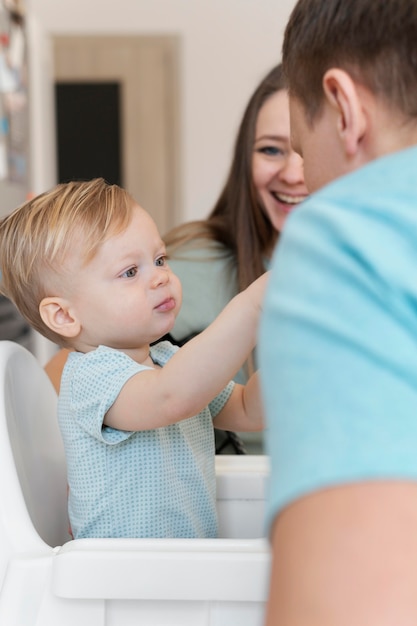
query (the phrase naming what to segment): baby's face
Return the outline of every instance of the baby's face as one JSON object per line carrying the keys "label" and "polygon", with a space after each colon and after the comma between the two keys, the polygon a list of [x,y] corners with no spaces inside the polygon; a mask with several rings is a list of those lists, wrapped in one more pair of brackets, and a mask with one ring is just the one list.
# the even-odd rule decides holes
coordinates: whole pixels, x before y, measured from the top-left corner
{"label": "baby's face", "polygon": [[138,205],[134,205],[131,221],[126,229],[117,235],[111,237],[102,244],[94,258],[86,266],[80,261],[73,275],[75,288],[72,297],[72,303],[82,327],[80,338],[86,347],[93,348],[102,345],[124,350],[133,349],[157,340],[172,329],[182,301],[182,291],[179,279],[170,269],[167,263],[165,247],[154,222],[148,213]]}

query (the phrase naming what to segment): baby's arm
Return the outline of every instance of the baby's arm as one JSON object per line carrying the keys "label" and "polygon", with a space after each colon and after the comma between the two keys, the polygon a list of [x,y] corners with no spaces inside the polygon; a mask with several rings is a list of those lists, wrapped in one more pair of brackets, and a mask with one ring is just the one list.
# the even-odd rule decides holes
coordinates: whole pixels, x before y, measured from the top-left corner
{"label": "baby's arm", "polygon": [[210,326],[180,349],[163,368],[146,370],[137,374],[127,381],[115,402],[105,416],[104,424],[122,430],[143,430],[161,427],[186,419],[198,413],[219,393],[240,368],[256,344],[257,330],[267,278],[267,274],[264,274],[231,300],[222,312]]}
{"label": "baby's arm", "polygon": [[233,392],[223,408],[213,420],[213,424],[217,429],[245,432],[256,431],[262,430],[264,426],[263,411],[262,407],[258,371],[251,376],[246,385],[235,385]]}

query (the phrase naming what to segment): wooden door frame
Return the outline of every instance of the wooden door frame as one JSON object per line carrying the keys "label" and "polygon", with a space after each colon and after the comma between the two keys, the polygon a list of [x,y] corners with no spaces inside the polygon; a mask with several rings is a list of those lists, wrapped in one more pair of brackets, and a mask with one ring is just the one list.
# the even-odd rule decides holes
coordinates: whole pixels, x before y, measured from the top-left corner
{"label": "wooden door frame", "polygon": [[[53,35],[52,42],[54,65],[54,81],[105,80],[119,80],[124,95],[122,107],[122,127],[123,165],[125,186],[140,204],[152,214],[162,235],[179,222],[181,214],[180,174],[179,42],[177,36],[111,35]],[[138,79],[146,82],[146,91],[141,89],[136,80],[138,72],[142,75]],[[156,115],[155,121],[147,123],[151,115]],[[74,59],[73,65],[68,59],[71,53]],[[141,144],[142,150],[137,150],[137,144]],[[132,54],[136,63],[132,66]]]}

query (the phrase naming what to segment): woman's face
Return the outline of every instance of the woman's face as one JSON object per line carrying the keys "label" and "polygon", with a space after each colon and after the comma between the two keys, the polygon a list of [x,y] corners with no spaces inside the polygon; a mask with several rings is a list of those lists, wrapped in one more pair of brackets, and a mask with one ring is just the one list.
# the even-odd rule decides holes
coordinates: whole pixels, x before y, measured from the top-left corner
{"label": "woman's face", "polygon": [[286,90],[280,90],[269,97],[259,111],[255,131],[255,137],[252,161],[252,172],[253,182],[272,225],[277,231],[281,231],[286,217],[308,194],[304,179],[302,158],[292,150],[290,142],[290,123],[288,94]]}

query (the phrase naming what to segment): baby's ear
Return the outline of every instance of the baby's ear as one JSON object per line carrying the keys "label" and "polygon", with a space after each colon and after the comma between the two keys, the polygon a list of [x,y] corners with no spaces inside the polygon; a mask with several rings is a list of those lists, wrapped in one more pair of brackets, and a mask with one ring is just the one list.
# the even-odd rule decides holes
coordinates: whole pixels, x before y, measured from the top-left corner
{"label": "baby's ear", "polygon": [[41,302],[39,306],[39,312],[44,324],[57,334],[69,338],[74,338],[80,333],[81,327],[77,319],[71,312],[70,306],[65,299],[58,297],[46,297]]}

